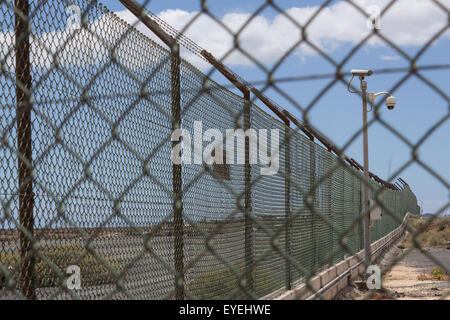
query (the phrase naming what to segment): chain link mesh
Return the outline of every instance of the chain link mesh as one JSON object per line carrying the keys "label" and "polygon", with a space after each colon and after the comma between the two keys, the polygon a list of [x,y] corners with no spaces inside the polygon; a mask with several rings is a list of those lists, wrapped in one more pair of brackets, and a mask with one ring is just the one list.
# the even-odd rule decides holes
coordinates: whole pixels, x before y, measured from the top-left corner
{"label": "chain link mesh", "polygon": [[[405,213],[420,214],[416,197],[407,184],[403,189],[364,178],[361,170],[347,164],[340,149],[336,155],[258,107],[255,101],[239,96],[212,80],[189,63],[147,37],[96,1],[30,1],[0,1],[1,33],[1,121],[0,170],[2,174],[0,189],[0,298],[59,299],[256,299],[299,282],[308,283],[312,276],[364,248],[363,215],[363,191],[365,182],[369,183],[372,196],[382,208],[383,216],[371,229],[371,241],[376,241],[401,225]],[[204,131],[217,128],[225,138],[227,129],[277,129],[279,133],[279,172],[273,175],[261,175],[264,165],[249,163],[249,148],[257,147],[246,140],[246,156],[241,164],[177,165],[172,162],[172,132],[179,127],[192,133],[199,120]],[[147,15],[181,45],[206,61],[202,48],[153,14]],[[336,74],[330,75],[331,83],[319,95],[324,94],[335,82],[344,82],[341,67],[368,39],[358,44],[340,63],[305,39],[301,41],[311,46],[336,67]],[[67,268],[71,265],[79,266],[81,273],[81,289],[67,289]],[[81,8],[81,28],[68,29],[66,8],[71,5]],[[397,88],[411,75],[419,77],[417,59],[406,56],[412,65],[407,76],[399,81]],[[203,10],[192,19],[191,25],[203,14],[217,20],[203,5]],[[449,102],[448,95],[423,78],[425,84],[437,91]],[[424,50],[448,28],[448,23],[424,46]],[[372,121],[383,124],[397,136],[403,136],[378,117]],[[379,37],[403,56],[402,50],[378,33]],[[269,6],[286,15],[274,1],[267,1],[262,7]],[[298,106],[306,120],[314,102],[304,108]],[[243,157],[232,150],[226,150],[226,156]],[[310,21],[329,5],[327,0]],[[352,1],[346,1],[364,14],[368,15]],[[249,86],[242,78],[232,73],[237,81]],[[302,26],[295,23],[303,33],[310,22]],[[434,0],[447,14],[449,9]],[[448,188],[448,183],[442,178],[438,179]],[[266,87],[278,88],[268,81]],[[416,159],[428,171],[435,172]],[[179,94],[179,111],[175,103]],[[248,19],[254,19],[260,9]]]}

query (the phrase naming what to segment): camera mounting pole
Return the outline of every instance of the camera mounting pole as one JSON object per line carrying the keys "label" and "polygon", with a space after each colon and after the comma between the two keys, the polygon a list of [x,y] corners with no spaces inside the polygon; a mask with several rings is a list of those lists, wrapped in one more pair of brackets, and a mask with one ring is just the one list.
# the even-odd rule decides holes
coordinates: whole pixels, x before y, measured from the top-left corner
{"label": "camera mounting pole", "polygon": [[368,145],[368,139],[367,116],[368,111],[367,108],[367,83],[364,79],[364,76],[360,76],[360,85],[362,96],[363,120],[363,142],[364,164],[364,174],[365,178],[364,185],[364,203],[363,207],[364,217],[364,231],[365,257],[366,267],[370,265],[371,261],[370,232],[370,221],[369,198],[369,186],[368,182],[370,178],[369,175],[369,168]]}
{"label": "camera mounting pole", "polygon": [[[393,188],[393,185],[385,182],[369,172],[368,141],[367,113],[372,111],[367,109],[367,101],[372,105],[377,97],[381,95],[388,95],[386,101],[386,105],[389,110],[393,109],[396,103],[395,99],[389,92],[369,93],[367,91],[367,82],[364,78],[373,74],[372,70],[351,69],[352,77],[348,83],[347,89],[351,93],[356,93],[361,94],[362,98],[363,118],[363,146],[364,164],[363,169],[365,178],[364,185],[364,203],[363,207],[364,219],[364,243],[365,261],[366,267],[370,265],[371,261],[370,234],[370,211],[369,183],[371,176],[378,182],[387,187]],[[355,76],[358,76],[360,81],[360,91],[351,90],[351,82]]]}

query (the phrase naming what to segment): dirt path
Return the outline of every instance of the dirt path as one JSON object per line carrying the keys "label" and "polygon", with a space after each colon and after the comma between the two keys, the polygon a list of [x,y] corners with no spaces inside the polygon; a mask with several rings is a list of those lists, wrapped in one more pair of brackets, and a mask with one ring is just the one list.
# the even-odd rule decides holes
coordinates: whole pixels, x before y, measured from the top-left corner
{"label": "dirt path", "polygon": [[[415,249],[410,252],[389,271],[384,276],[382,282],[382,289],[371,299],[390,299],[413,300],[432,300],[441,299],[450,300],[450,281],[446,280],[418,280],[418,276],[422,274],[429,274],[431,269],[437,266],[435,262],[431,260],[417,249]],[[384,254],[378,264],[383,272],[393,259],[402,253],[405,249],[397,248],[401,241],[398,241],[395,245]],[[355,286],[350,285],[339,294],[337,299],[342,300],[356,300],[363,299],[367,292],[358,290]],[[426,251],[430,253],[450,270],[450,250],[443,248],[427,248]]]}
{"label": "dirt path", "polygon": [[[431,260],[417,249],[413,249],[410,253],[406,255],[404,259],[396,264],[385,276],[382,282],[383,286],[394,298],[407,300],[410,299],[430,300],[446,298],[450,300],[450,282],[447,280],[417,280],[421,274],[429,274],[431,269],[437,266],[435,262]],[[426,251],[431,254],[450,270],[450,250],[443,248],[430,248]]]}

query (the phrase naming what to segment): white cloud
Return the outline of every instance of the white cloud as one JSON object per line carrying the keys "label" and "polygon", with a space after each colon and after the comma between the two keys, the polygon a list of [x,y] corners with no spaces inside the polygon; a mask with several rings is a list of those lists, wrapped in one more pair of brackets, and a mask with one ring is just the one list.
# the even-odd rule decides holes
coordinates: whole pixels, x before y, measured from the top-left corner
{"label": "white cloud", "polygon": [[396,55],[381,55],[380,58],[381,60],[388,61],[395,61],[400,59],[400,56]]}
{"label": "white cloud", "polygon": [[[73,67],[90,65],[94,65],[107,62],[111,60],[110,55],[113,48],[116,55],[116,59],[124,66],[131,69],[137,69],[141,67],[144,61],[147,64],[156,62],[160,57],[156,57],[144,47],[138,48],[130,53],[130,45],[135,44],[130,42],[131,37],[127,36],[123,37],[127,29],[124,25],[121,29],[117,27],[118,20],[114,18],[112,12],[101,16],[84,27],[77,30],[65,29],[44,33],[38,35],[31,33],[31,63],[33,67],[47,69],[56,64]],[[15,49],[14,51],[15,36],[13,30],[8,30],[4,32],[0,32],[0,42],[2,45],[0,49],[0,59],[5,65],[7,70],[14,71]]]}
{"label": "white cloud", "polygon": [[[121,34],[115,33],[106,33],[100,32],[106,25],[108,19],[106,14],[89,24],[87,28],[81,28],[77,31],[66,29],[54,31],[38,35],[31,33],[31,62],[34,67],[44,68],[48,68],[56,63],[64,65],[78,66],[95,64],[101,61],[107,61],[109,58],[109,49],[118,39]],[[2,47],[0,51],[0,59],[4,60],[7,69],[13,70],[14,66],[15,52],[14,48],[15,36],[13,31],[8,31],[0,33],[0,43],[2,43]],[[98,41],[100,37],[104,41]],[[96,35],[101,35],[97,39]]]}
{"label": "white cloud", "polygon": [[[429,0],[398,0],[381,19],[381,34],[385,35],[395,44],[401,46],[421,46],[443,27],[447,25],[448,14]],[[326,52],[331,53],[338,48],[347,45],[354,45],[371,32],[367,27],[366,18],[347,2],[340,1],[323,9],[307,28],[307,36],[310,41]],[[277,14],[271,19],[261,15],[255,17],[239,35],[240,46],[263,64],[275,63],[296,43],[301,39],[301,33],[297,26],[282,14]],[[90,28],[104,40],[103,45],[90,32],[83,30],[69,42],[59,56],[61,61],[69,61],[74,65],[92,64],[109,59],[109,49],[119,40],[125,29],[120,28],[113,33],[104,30],[112,30],[111,19],[106,14],[90,24]],[[233,46],[234,40],[231,34],[207,15],[199,15],[186,31],[186,35],[201,46],[219,58],[226,54]],[[53,63],[52,53],[57,52],[70,35],[69,31],[63,30],[42,34],[35,39],[49,46],[50,52],[37,45],[38,41],[32,42],[33,65],[48,66]],[[181,31],[196,16],[197,12],[189,12],[178,9],[159,12],[159,17],[175,28]],[[251,13],[231,12],[224,15],[220,21],[234,33],[238,32],[250,17]],[[302,25],[318,10],[318,6],[288,8],[285,13]],[[136,27],[140,31],[156,41],[162,43],[143,25],[137,22],[136,17],[127,10],[115,12],[120,18]],[[126,49],[129,44],[125,39],[118,48],[119,59],[131,67],[143,60],[141,55],[136,53],[133,60]],[[254,64],[244,55],[235,50],[225,61],[230,66]],[[13,33],[10,31],[0,32],[0,43],[4,43],[0,52],[0,59],[13,44]],[[184,49],[182,56],[201,69],[206,69],[209,65],[193,54]],[[375,4],[383,8],[389,0],[357,0],[356,1],[363,9]],[[316,54],[312,48],[303,45],[293,53],[302,58]],[[368,46],[387,46],[381,39],[374,37],[369,41]],[[10,55],[6,63],[12,66],[14,55]],[[385,60],[395,60],[394,56],[381,56]],[[445,5],[450,6],[450,0],[440,0]],[[149,52],[145,58],[154,60]],[[445,35],[447,39],[450,35],[448,29]]]}
{"label": "white cloud", "polygon": [[[442,28],[447,25],[448,14],[429,0],[398,0],[381,18],[381,28],[380,33],[388,38],[395,44],[399,46],[419,46],[423,45]],[[307,28],[307,35],[309,40],[320,48],[329,53],[342,46],[356,44],[372,31],[367,28],[366,18],[352,6],[345,2],[340,1],[323,9]],[[281,14],[277,14],[272,20],[260,15],[254,18],[239,35],[240,46],[262,63],[273,63],[283,56],[287,50],[300,40],[301,36],[299,29],[291,21]],[[233,45],[233,36],[221,26],[206,15],[200,15],[186,31],[187,36],[217,57],[222,57]],[[197,12],[189,12],[178,9],[174,10],[170,9],[159,13],[159,17],[180,31],[196,16]],[[233,32],[237,32],[250,17],[251,13],[228,13],[221,18],[221,22]],[[318,10],[318,6],[311,7],[294,7],[289,9],[285,12],[294,20],[302,25]],[[252,63],[248,58],[236,51],[225,60],[228,65],[248,65]],[[355,2],[365,9],[377,4],[382,9],[387,4],[388,0],[360,0]],[[316,53],[312,48],[303,45],[296,50],[295,54],[303,57]],[[125,20],[133,23],[137,20],[126,11],[116,13]],[[377,37],[372,37],[369,41],[369,46],[386,46],[384,42]],[[197,64],[199,61],[189,54],[185,54],[186,58]],[[443,4],[450,7],[450,0],[441,0]],[[149,34],[145,27],[137,25],[144,33]],[[447,30],[445,37],[449,36],[450,32]]]}

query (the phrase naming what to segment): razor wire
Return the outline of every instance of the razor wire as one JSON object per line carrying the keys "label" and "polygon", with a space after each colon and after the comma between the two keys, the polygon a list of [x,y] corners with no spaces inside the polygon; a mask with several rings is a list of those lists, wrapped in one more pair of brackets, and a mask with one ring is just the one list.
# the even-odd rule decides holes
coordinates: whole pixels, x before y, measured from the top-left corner
{"label": "razor wire", "polygon": [[[367,181],[357,165],[347,165],[344,151],[361,130],[340,151],[330,142],[323,147],[298,130],[304,125],[317,137],[324,137],[308,121],[307,114],[330,86],[325,87],[311,104],[303,107],[296,103],[305,120],[299,128],[291,127],[258,108],[256,98],[241,97],[211,79],[185,60],[147,37],[96,1],[29,1],[1,1],[2,32],[0,57],[1,67],[1,161],[2,183],[0,187],[0,298],[57,299],[256,299],[299,282],[308,283],[315,274],[363,249],[363,186],[369,182],[372,197],[382,209],[382,219],[375,222],[371,230],[372,243],[397,228],[407,212],[419,214],[416,196],[405,182],[401,190],[373,180]],[[226,146],[224,159],[235,158],[236,164],[221,163],[188,165],[172,163],[173,129],[191,131],[215,129],[228,139],[227,129],[279,130],[279,172],[273,175],[261,175],[263,165],[250,163],[251,137],[244,139],[245,157]],[[400,87],[407,77],[415,75],[449,102],[448,96],[418,73],[417,59],[436,38],[432,38],[415,57],[410,57],[375,30],[341,61],[337,61],[305,38],[299,42],[308,44],[336,68],[336,73],[329,76],[332,84],[343,80],[342,67],[372,35],[379,37],[412,63],[408,73],[395,87]],[[208,62],[201,47],[149,11],[144,12],[180,45]],[[74,290],[66,286],[68,266],[79,266],[81,274],[81,288]],[[80,8],[81,17],[78,28],[65,29],[68,5]],[[272,7],[293,21],[274,1],[266,1],[249,19],[243,28],[265,7]],[[306,31],[310,22],[329,4],[327,0],[304,26],[294,21],[299,30]],[[203,4],[202,9],[190,22],[190,26],[203,14],[218,20]],[[400,133],[376,116],[371,123],[380,123],[407,142]],[[290,96],[272,83],[266,82],[263,92],[272,87],[283,96]],[[251,85],[227,68],[237,81],[252,89]],[[366,12],[351,1],[346,1],[366,16]],[[236,49],[250,56],[235,46],[219,62]],[[425,170],[435,173],[415,158]],[[448,29],[447,23],[436,36]],[[209,145],[202,140],[202,149]]]}

